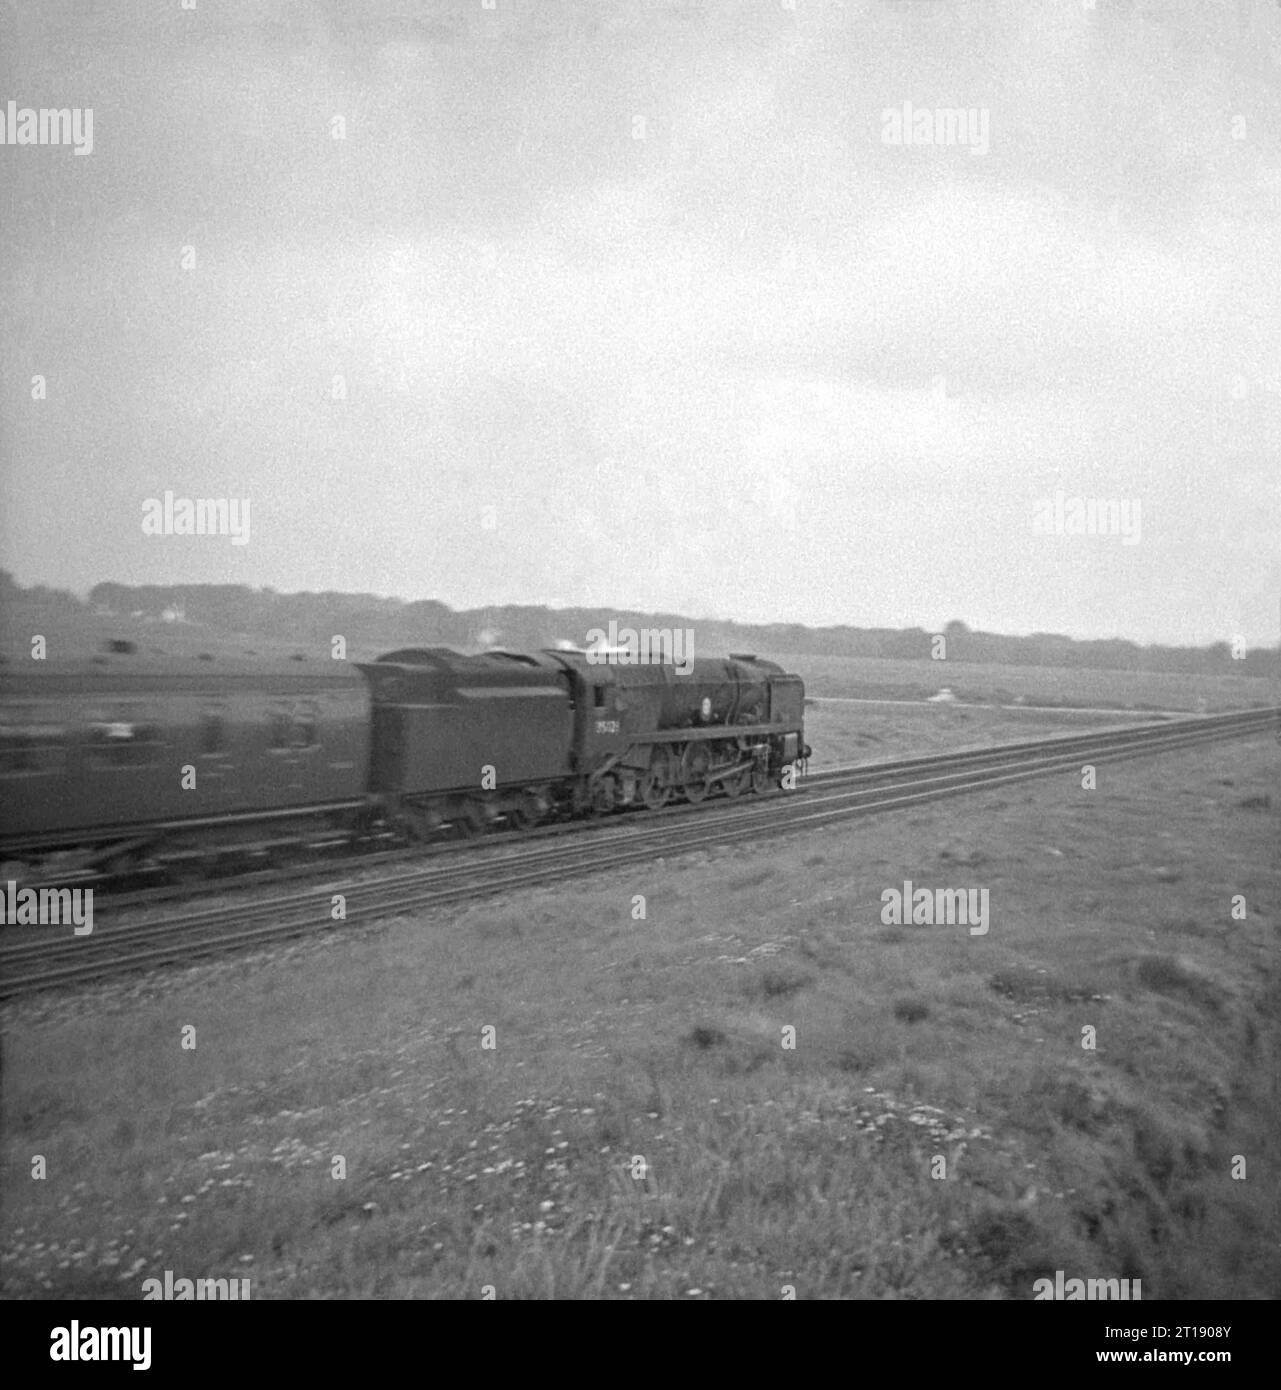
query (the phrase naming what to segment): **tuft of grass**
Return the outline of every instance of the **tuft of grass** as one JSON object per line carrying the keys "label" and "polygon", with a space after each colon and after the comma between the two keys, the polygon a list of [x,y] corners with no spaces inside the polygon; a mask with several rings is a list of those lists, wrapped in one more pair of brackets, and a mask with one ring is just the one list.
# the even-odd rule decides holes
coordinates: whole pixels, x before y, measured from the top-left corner
{"label": "tuft of grass", "polygon": [[780,967],[774,966],[751,974],[746,981],[746,992],[750,995],[768,999],[777,999],[789,996],[814,983],[814,975],[791,967]]}
{"label": "tuft of grass", "polygon": [[734,876],[727,880],[725,886],[731,891],[741,891],[759,886],[777,876],[777,870],[771,866]]}
{"label": "tuft of grass", "polygon": [[977,1253],[996,1267],[1006,1269],[1029,1247],[1036,1235],[1035,1224],[1025,1212],[1015,1209],[993,1207],[978,1212],[971,1221],[967,1231],[968,1242]]}
{"label": "tuft of grass", "polygon": [[1147,955],[1138,961],[1134,970],[1135,981],[1145,989],[1170,997],[1181,998],[1212,1014],[1221,1014],[1225,1002],[1222,990],[1206,977],[1190,969],[1181,960],[1168,955]]}
{"label": "tuft of grass", "polygon": [[1095,1136],[1104,1130],[1109,1120],[1110,1106],[1107,1097],[1082,1076],[1042,1062],[1033,1063],[1014,1069],[991,1091],[1010,1112],[1018,1115],[1020,1129],[1043,1138],[1056,1136],[1069,1131]]}
{"label": "tuft of grass", "polygon": [[1030,1003],[1035,1002],[1056,1004],[1073,1003],[1092,999],[1104,993],[1099,983],[1090,979],[1067,979],[1045,968],[1007,967],[994,972],[989,980],[990,989],[1003,997],[1017,1003]]}
{"label": "tuft of grass", "polygon": [[930,1012],[928,1005],[923,1000],[912,998],[905,998],[894,1001],[893,1012],[895,1018],[910,1024],[922,1021],[929,1016]]}
{"label": "tuft of grass", "polygon": [[1213,928],[1195,917],[1187,916],[1181,916],[1176,918],[1165,918],[1158,930],[1158,936],[1167,933],[1195,936],[1201,936],[1212,932]]}

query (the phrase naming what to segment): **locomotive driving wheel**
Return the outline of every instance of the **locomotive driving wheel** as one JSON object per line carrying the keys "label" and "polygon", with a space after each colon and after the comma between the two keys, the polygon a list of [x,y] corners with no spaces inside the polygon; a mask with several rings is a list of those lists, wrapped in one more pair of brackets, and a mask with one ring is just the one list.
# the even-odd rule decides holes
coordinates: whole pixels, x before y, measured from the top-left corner
{"label": "locomotive driving wheel", "polygon": [[750,779],[750,785],[753,793],[760,794],[766,790],[769,784],[769,772],[767,763],[758,759],[753,765],[748,775]]}
{"label": "locomotive driving wheel", "polygon": [[708,794],[707,776],[712,766],[712,759],[709,745],[705,741],[688,744],[681,761],[681,779],[686,800],[692,804],[701,803]]}
{"label": "locomotive driving wheel", "polygon": [[466,797],[451,818],[454,837],[461,840],[474,839],[484,833],[488,823],[485,808],[478,798]]}
{"label": "locomotive driving wheel", "polygon": [[617,800],[617,793],[615,781],[612,777],[605,776],[599,779],[591,789],[590,814],[594,817],[601,817],[610,813],[615,807]]}
{"label": "locomotive driving wheel", "polygon": [[[750,784],[750,769],[742,769],[724,777],[721,784],[727,797],[736,799]],[[726,743],[718,751],[718,756],[722,762],[728,764],[738,761],[741,755],[733,743]]]}
{"label": "locomotive driving wheel", "polygon": [[731,798],[736,798],[742,793],[750,789],[752,785],[752,773],[750,769],[743,769],[725,778],[723,784],[726,795]]}
{"label": "locomotive driving wheel", "polygon": [[666,751],[661,747],[653,749],[649,768],[641,778],[639,784],[639,796],[646,809],[653,811],[661,809],[670,799],[672,792],[669,757]]}
{"label": "locomotive driving wheel", "polygon": [[546,802],[538,792],[527,788],[520,795],[516,803],[507,813],[507,819],[512,828],[519,831],[527,830],[538,824],[545,816],[548,808]]}

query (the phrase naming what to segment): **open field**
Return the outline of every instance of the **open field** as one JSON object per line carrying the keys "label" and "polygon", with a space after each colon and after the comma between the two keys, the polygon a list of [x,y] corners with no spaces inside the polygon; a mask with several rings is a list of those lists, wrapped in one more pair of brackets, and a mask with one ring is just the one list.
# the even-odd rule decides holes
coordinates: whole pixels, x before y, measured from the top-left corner
{"label": "open field", "polygon": [[769,653],[763,650],[758,654],[802,675],[809,696],[897,699],[927,699],[946,686],[963,702],[1009,704],[1021,700],[1031,705],[1207,712],[1281,704],[1281,681],[1223,673],[1215,676],[1167,672],[1140,672],[970,663],[948,659],[939,662]]}
{"label": "open field", "polygon": [[[1039,1276],[1142,1278],[1144,1299],[1281,1294],[1278,935],[1281,931],[1277,746],[1262,738],[1102,769],[1096,792],[1070,775],[908,813],[617,872],[615,877],[324,937],[289,949],[12,1006],[5,1011],[3,1289],[6,1295],[138,1296],[145,1277],[251,1277],[254,1298],[323,1296],[550,1297],[847,1297],[1029,1298]],[[902,883],[990,890],[990,928],[882,925],[881,892]],[[1231,920],[1232,895],[1245,895],[1246,920]],[[31,1180],[34,1154],[47,1159],[47,1179]],[[1081,1048],[1083,1028],[1097,1028],[1097,1051]]]}
{"label": "open field", "polygon": [[914,706],[832,701],[819,698],[805,708],[805,738],[814,750],[809,765],[812,770],[897,760],[1062,735],[1082,734],[1111,727],[1129,727],[1146,721],[1112,713],[1047,713],[1035,710],[962,707],[943,703]]}

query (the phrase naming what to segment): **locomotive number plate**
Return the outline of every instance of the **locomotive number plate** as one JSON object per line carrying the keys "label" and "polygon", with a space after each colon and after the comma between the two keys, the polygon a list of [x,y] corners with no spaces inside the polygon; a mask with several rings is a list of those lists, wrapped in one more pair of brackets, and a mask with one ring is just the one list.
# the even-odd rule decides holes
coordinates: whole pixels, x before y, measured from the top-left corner
{"label": "locomotive number plate", "polygon": [[595,732],[598,734],[617,734],[620,730],[620,723],[616,720],[597,720],[595,723]]}

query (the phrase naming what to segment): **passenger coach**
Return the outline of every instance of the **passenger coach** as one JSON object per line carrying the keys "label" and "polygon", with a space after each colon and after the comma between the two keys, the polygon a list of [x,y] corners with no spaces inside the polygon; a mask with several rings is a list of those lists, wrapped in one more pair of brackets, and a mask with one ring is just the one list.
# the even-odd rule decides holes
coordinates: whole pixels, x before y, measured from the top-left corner
{"label": "passenger coach", "polygon": [[86,863],[118,871],[155,857],[199,867],[211,854],[262,849],[324,828],[349,826],[365,806],[369,756],[369,690],[360,672],[341,662],[208,657],[181,658],[138,655],[129,643],[115,643],[109,652],[78,660],[9,662],[0,667],[0,862],[73,847],[87,852]]}

